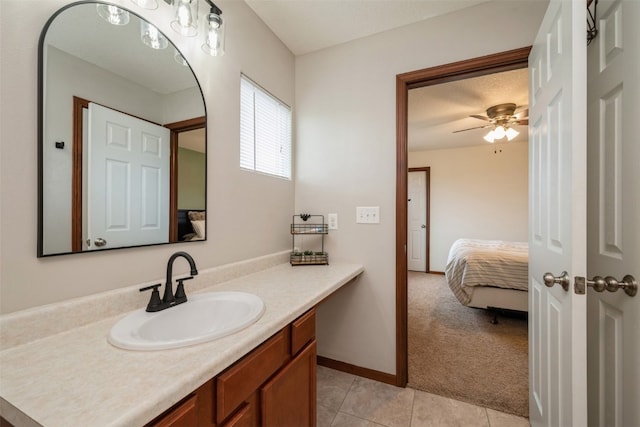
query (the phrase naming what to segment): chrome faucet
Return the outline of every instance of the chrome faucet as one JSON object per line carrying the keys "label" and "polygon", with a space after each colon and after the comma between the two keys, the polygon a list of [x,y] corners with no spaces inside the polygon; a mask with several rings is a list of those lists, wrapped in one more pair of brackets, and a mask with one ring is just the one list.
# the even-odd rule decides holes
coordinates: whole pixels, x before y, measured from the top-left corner
{"label": "chrome faucet", "polygon": [[[180,251],[175,253],[169,258],[167,266],[165,289],[163,298],[160,300],[158,288],[161,284],[153,285],[140,289],[141,292],[152,289],[152,295],[146,309],[147,312],[157,312],[187,301],[187,297],[184,290],[184,281],[192,279],[198,273],[194,259],[186,252]],[[174,295],[173,291],[172,274],[173,262],[179,257],[184,257],[189,263],[191,270],[190,272],[191,276],[183,278],[177,279],[178,284]]]}

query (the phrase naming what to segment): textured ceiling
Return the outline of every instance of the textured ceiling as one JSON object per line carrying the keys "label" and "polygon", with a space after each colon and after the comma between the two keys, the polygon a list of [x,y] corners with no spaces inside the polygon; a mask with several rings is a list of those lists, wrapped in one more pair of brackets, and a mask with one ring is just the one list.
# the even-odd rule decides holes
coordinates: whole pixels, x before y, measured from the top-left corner
{"label": "textured ceiling", "polygon": [[[494,105],[505,103],[514,103],[518,106],[528,106],[528,83],[527,68],[520,69],[419,88],[410,90],[408,100],[408,141],[409,151],[419,151],[435,149],[454,148],[488,144],[483,137],[490,129],[479,129],[456,133],[454,131],[488,124],[483,121],[469,116],[473,114],[486,116],[486,109]],[[528,126],[519,125],[514,128],[521,133],[512,142],[527,141]]]}

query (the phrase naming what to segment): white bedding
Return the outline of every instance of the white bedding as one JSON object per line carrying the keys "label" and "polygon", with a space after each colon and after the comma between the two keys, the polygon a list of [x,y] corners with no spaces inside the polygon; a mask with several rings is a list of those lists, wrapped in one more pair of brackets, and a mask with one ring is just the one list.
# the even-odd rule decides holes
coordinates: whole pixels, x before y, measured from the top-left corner
{"label": "white bedding", "polygon": [[524,242],[513,242],[493,240],[458,239],[452,246],[449,252],[445,273],[448,284],[459,301],[464,305],[469,305],[473,295],[474,287],[485,286],[526,291],[528,290],[528,244]]}

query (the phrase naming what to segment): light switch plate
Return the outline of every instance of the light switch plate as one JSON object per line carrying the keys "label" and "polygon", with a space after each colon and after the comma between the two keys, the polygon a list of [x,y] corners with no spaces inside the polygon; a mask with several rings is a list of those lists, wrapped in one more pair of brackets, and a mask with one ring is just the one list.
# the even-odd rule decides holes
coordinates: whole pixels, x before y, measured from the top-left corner
{"label": "light switch plate", "polygon": [[329,214],[328,215],[328,228],[334,230],[338,229],[338,217],[337,213],[331,213]]}
{"label": "light switch plate", "polygon": [[376,207],[356,207],[356,223],[367,223],[371,224],[376,223],[380,223],[380,209],[377,205]]}

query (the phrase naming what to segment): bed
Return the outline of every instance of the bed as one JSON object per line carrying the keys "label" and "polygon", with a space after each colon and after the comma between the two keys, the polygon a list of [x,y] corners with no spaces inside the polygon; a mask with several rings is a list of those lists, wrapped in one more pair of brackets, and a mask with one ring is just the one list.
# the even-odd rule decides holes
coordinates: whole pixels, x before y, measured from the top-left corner
{"label": "bed", "polygon": [[528,244],[524,242],[514,242],[494,240],[458,239],[453,244],[449,252],[445,273],[447,283],[460,303],[466,306],[489,309],[501,309],[525,312],[528,311]]}
{"label": "bed", "polygon": [[179,209],[177,217],[178,227],[178,241],[184,241],[205,240],[205,224],[206,212],[202,211],[187,209]]}

